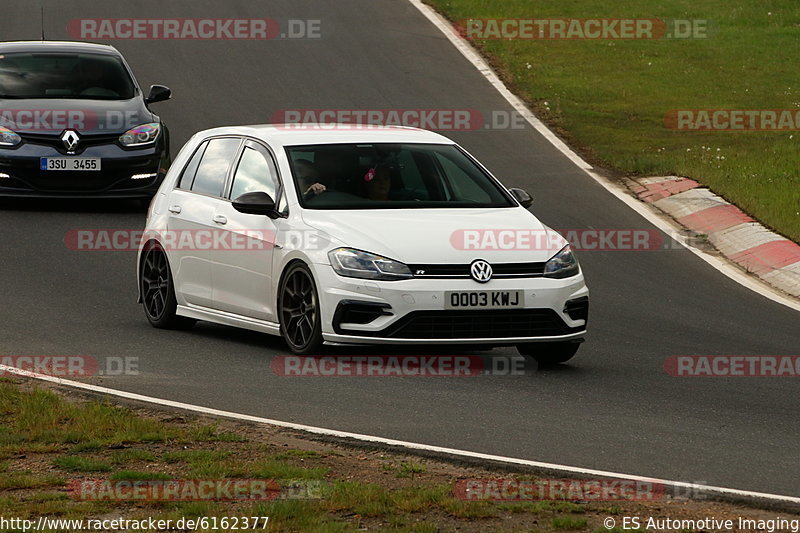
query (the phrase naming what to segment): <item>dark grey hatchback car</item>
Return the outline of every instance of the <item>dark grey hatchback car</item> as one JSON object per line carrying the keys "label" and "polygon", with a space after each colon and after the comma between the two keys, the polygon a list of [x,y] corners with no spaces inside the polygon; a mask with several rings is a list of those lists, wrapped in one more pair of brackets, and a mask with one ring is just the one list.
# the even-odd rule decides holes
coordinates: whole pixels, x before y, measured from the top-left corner
{"label": "dark grey hatchback car", "polygon": [[0,43],[0,196],[30,197],[129,198],[148,199],[155,193],[169,166],[169,132],[158,116],[150,111],[149,104],[171,98],[170,89],[160,85],[152,85],[146,98],[121,54],[111,46],[77,42],[36,41]]}

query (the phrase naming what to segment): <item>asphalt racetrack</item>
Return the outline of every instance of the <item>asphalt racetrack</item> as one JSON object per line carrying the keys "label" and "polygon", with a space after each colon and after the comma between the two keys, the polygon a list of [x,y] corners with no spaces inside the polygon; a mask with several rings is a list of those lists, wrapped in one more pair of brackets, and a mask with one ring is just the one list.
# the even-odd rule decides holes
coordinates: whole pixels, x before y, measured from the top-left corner
{"label": "asphalt racetrack", "polygon": [[[142,229],[144,210],[126,202],[4,201],[0,210],[1,278],[0,336],[3,354],[138,357],[139,375],[90,379],[106,386],[172,400],[321,427],[506,456],[800,497],[797,381],[787,378],[676,378],[664,372],[664,359],[674,355],[799,355],[800,314],[740,286],[685,249],[646,251],[585,251],[579,256],[591,291],[590,335],[576,358],[561,368],[524,375],[454,379],[412,378],[286,378],[270,371],[271,359],[289,353],[279,338],[203,323],[186,333],[151,329],[136,301],[135,252],[72,251],[64,245],[64,234],[73,229]],[[76,18],[115,17],[157,18],[190,17],[320,19],[321,39],[256,41],[108,40],[124,54],[144,88],[159,82],[172,88],[173,100],[152,105],[172,130],[173,155],[195,131],[219,125],[265,123],[283,109],[477,109],[486,114],[512,110],[501,96],[411,4],[401,0],[370,0],[238,2],[188,1],[44,2],[47,39],[70,39],[66,24]],[[576,229],[654,229],[648,222],[602,188],[531,128],[465,131],[448,133],[489,167],[506,185],[526,188],[534,197],[533,211],[550,227]],[[40,38],[39,2],[6,2],[0,28],[2,40]],[[334,353],[385,354],[404,350],[375,347],[354,349],[336,348]],[[515,350],[497,348],[490,354],[513,355]]]}

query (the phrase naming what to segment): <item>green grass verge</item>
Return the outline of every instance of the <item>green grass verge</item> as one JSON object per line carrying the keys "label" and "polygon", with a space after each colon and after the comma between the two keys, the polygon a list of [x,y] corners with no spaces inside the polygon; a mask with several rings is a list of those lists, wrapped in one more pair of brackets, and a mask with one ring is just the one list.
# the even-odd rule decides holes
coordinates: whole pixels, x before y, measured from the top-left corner
{"label": "green grass verge", "polygon": [[56,458],[53,462],[54,465],[63,470],[75,472],[108,472],[112,470],[112,467],[109,463],[79,456],[62,456]]}
{"label": "green grass verge", "polygon": [[[131,410],[96,401],[82,402],[67,400],[51,391],[0,381],[0,448],[5,458],[0,461],[0,514],[29,520],[45,514],[54,518],[94,518],[112,513],[131,519],[197,517],[268,516],[270,531],[293,531],[342,532],[369,529],[422,533],[453,530],[470,521],[481,521],[478,530],[509,530],[499,526],[515,521],[519,524],[544,517],[545,530],[588,529],[582,506],[564,502],[504,503],[460,500],[453,495],[453,480],[425,480],[427,465],[390,456],[374,461],[372,479],[355,479],[349,467],[346,478],[333,472],[344,455],[333,450],[325,453],[280,447],[262,442],[251,442],[244,436],[212,425],[174,424],[143,416]],[[121,482],[185,480],[194,479],[273,479],[284,487],[284,492],[273,501],[110,501],[81,499],[73,489],[83,481]],[[318,487],[310,499],[293,499],[291,487]],[[375,481],[383,478],[391,487]]]}
{"label": "green grass verge", "polygon": [[796,70],[800,52],[797,42],[797,21],[800,17],[800,4],[794,0],[745,0],[734,2],[723,0],[676,0],[669,3],[655,0],[585,0],[578,2],[543,0],[426,0],[453,21],[475,18],[615,18],[702,19],[710,21],[707,39],[611,40],[484,40],[472,42],[486,55],[512,89],[592,160],[627,175],[679,175],[694,178],[768,225],[796,241],[800,241],[800,132],[784,131],[777,132],[677,131],[664,127],[664,114],[677,109],[800,109],[800,75]]}

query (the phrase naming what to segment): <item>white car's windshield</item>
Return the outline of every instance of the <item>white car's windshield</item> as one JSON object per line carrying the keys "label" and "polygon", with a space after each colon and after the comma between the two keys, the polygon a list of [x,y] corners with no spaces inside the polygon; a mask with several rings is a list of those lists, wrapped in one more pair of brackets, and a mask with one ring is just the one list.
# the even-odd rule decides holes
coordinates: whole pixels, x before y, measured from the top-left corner
{"label": "white car's windshield", "polygon": [[512,207],[516,205],[505,190],[500,186],[464,153],[453,145],[376,143],[372,144],[335,144],[296,146],[286,148],[291,163],[295,186],[302,206],[311,209],[362,209],[460,207]]}

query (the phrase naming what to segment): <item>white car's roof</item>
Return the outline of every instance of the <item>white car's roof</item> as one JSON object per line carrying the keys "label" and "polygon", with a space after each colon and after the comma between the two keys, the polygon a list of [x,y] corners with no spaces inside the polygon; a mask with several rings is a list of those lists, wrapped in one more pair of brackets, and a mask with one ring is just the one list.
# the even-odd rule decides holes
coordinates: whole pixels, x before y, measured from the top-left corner
{"label": "white car's roof", "polygon": [[408,127],[325,123],[327,124],[272,124],[220,127],[197,132],[196,137],[203,138],[216,135],[246,135],[260,139],[274,146],[283,146],[350,143],[410,143],[455,144],[452,140],[431,131]]}

